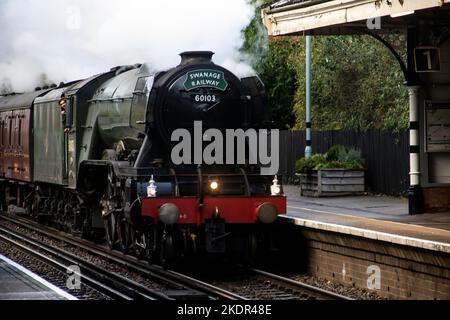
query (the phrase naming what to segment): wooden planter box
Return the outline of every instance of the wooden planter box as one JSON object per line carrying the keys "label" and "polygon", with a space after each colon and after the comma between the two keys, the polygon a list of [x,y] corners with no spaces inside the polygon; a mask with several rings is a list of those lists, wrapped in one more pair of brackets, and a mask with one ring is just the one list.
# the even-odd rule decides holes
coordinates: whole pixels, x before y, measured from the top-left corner
{"label": "wooden planter box", "polygon": [[364,170],[330,169],[321,169],[319,170],[313,170],[312,173],[306,174],[297,174],[300,178],[300,195],[303,196],[319,197],[353,195],[359,195],[363,194],[365,190],[364,177]]}

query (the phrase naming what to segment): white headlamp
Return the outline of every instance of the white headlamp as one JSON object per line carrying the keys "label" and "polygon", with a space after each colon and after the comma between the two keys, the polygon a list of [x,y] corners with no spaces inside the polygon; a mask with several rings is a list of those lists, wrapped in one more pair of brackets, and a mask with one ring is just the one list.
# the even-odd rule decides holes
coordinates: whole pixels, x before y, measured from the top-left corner
{"label": "white headlamp", "polygon": [[149,182],[149,185],[147,187],[147,196],[150,197],[156,197],[157,191],[157,187],[153,178],[153,174]]}
{"label": "white headlamp", "polygon": [[275,174],[274,178],[273,183],[270,188],[271,190],[271,195],[273,196],[277,196],[281,194],[281,186],[278,182],[277,176]]}

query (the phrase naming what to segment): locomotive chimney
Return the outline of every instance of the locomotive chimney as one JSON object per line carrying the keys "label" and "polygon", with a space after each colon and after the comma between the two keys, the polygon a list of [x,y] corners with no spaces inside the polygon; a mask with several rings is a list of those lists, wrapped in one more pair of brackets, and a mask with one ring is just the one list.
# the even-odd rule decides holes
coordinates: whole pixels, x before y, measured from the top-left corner
{"label": "locomotive chimney", "polygon": [[181,61],[180,66],[185,65],[193,63],[204,63],[208,64],[212,63],[212,57],[214,54],[214,52],[208,51],[188,51],[180,53],[181,59]]}

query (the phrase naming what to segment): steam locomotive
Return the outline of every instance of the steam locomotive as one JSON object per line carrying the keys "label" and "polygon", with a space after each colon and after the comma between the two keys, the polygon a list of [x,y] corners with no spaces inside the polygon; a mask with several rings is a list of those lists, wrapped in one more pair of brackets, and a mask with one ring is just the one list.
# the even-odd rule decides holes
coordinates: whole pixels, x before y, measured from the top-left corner
{"label": "steam locomotive", "polygon": [[271,225],[280,214],[286,213],[286,202],[281,186],[275,176],[260,175],[260,166],[248,162],[236,164],[174,163],[171,157],[173,131],[182,128],[193,133],[195,121],[202,121],[203,129],[214,128],[222,132],[228,129],[267,128],[269,122],[266,92],[260,79],[255,76],[240,79],[230,72],[212,62],[212,51],[181,52],[181,64],[167,71],[154,71],[144,64],[117,67],[86,79],[50,87],[38,88],[33,92],[0,96],[0,203],[2,210],[26,214],[39,221],[96,241],[104,240],[112,248],[126,252],[135,252],[141,257],[167,265],[184,256],[195,256],[198,252],[217,253],[233,252],[252,260],[260,246],[269,242]]}

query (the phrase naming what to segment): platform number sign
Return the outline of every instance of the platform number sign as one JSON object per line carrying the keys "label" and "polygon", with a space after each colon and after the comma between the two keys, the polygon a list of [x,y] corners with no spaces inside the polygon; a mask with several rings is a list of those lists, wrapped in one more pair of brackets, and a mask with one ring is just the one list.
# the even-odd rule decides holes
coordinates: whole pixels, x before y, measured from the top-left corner
{"label": "platform number sign", "polygon": [[418,47],[414,49],[415,65],[416,72],[436,72],[440,71],[440,55],[439,48],[435,47]]}

